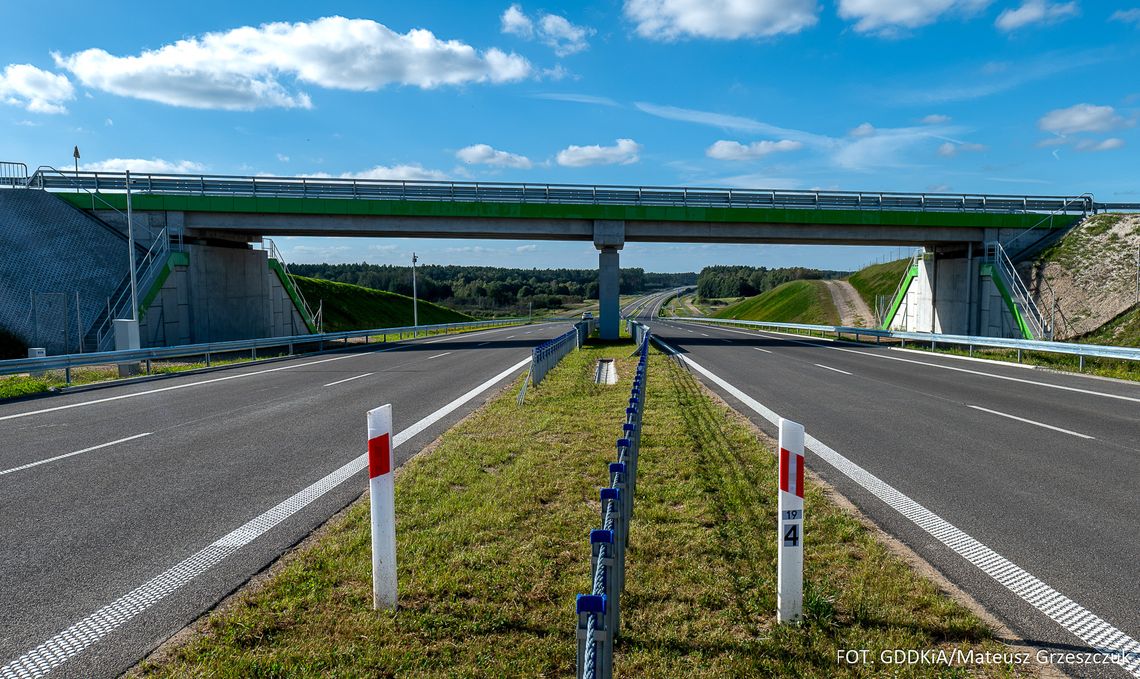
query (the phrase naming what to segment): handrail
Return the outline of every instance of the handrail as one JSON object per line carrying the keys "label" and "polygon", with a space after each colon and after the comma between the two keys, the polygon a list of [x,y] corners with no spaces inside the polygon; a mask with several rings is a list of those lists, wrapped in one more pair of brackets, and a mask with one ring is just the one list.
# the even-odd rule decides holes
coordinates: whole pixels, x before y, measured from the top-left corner
{"label": "handrail", "polygon": [[[1011,245],[1025,236],[1038,227],[1047,222],[1052,223],[1053,218],[1059,214],[1068,214],[1068,202],[1062,209],[1054,210],[1037,222],[1029,227],[1013,238],[1004,243],[1005,250],[1009,250]],[[1087,208],[1093,205],[1092,197],[1092,193],[1086,193],[1072,200],[1081,200],[1083,208]],[[1090,210],[1085,209],[1083,214],[1088,215]]]}
{"label": "handrail", "polygon": [[1140,348],[1061,342],[1046,340],[1034,340],[932,333],[892,331],[853,327],[711,318],[705,317],[677,317],[675,321],[776,328],[782,330],[804,330],[830,334],[885,339],[911,340],[924,343],[1011,349],[1093,357],[1140,361]]}
{"label": "handrail", "polygon": [[323,318],[321,318],[323,308],[314,314],[296,281],[295,277],[289,270],[287,262],[280,252],[272,239],[268,238],[263,238],[263,247],[267,244],[268,257],[276,260],[280,265],[286,276],[293,284],[295,292],[308,318],[311,319],[318,333],[322,331]]}
{"label": "handrail", "polygon": [[[86,366],[191,357],[206,356],[208,363],[210,355],[279,347],[290,347],[301,344],[320,344],[363,337],[410,333],[416,329],[412,326],[395,327],[331,333],[299,335],[152,348],[60,355],[35,358],[0,360],[0,375],[68,369]],[[420,331],[448,330],[471,327],[519,325],[531,322],[526,318],[504,318],[418,326]]]}
{"label": "handrail", "polygon": [[1052,330],[1016,269],[1001,243],[997,241],[992,241],[985,244],[985,255],[987,260],[996,267],[1004,282],[1012,288],[1011,292],[1015,295],[1015,302],[1020,304],[1025,311],[1031,326],[1030,330],[1035,338],[1052,338]]}
{"label": "handrail", "polygon": [[[169,241],[167,229],[163,228],[144,254],[136,263],[136,278],[138,288],[145,292],[157,278],[160,268],[166,264],[166,257],[169,252]],[[125,317],[126,311],[130,311],[131,296],[129,287],[120,286],[121,289],[113,303],[109,304],[107,316],[85,334],[96,333],[96,351],[106,351],[108,343],[113,337],[113,321],[117,318]],[[130,317],[135,317],[133,311]]]}
{"label": "handrail", "polygon": [[0,186],[10,185],[12,187],[26,188],[29,180],[27,165],[21,162],[5,161],[0,161]]}
{"label": "handrail", "polygon": [[[481,182],[290,177],[259,177],[236,175],[174,174],[132,174],[132,186],[144,187],[147,194],[364,199],[460,202],[506,202],[563,204],[644,205],[745,208],[836,209],[885,211],[894,210],[1002,213],[1038,213],[1062,210],[1084,213],[1095,207],[1090,197],[999,194],[967,194],[733,189],[708,187]],[[74,172],[62,182],[37,170],[32,182],[42,189],[64,189],[78,185],[111,192],[125,190],[125,173]]]}

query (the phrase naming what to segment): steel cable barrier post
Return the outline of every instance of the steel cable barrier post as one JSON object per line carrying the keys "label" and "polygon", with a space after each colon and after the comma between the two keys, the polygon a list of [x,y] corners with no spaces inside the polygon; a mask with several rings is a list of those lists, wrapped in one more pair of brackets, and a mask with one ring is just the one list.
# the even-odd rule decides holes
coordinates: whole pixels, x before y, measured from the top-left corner
{"label": "steel cable barrier post", "polygon": [[613,564],[604,571],[605,592],[607,596],[607,627],[610,631],[610,636],[616,638],[620,630],[620,613],[621,581],[623,577],[624,541],[623,521],[621,504],[622,500],[620,491],[613,487],[606,487],[599,490],[603,528],[613,532],[613,543],[607,550]]}
{"label": "steel cable barrier post", "polygon": [[607,607],[607,596],[592,594],[588,595],[578,594],[576,601],[576,610],[578,619],[577,636],[578,641],[577,674],[578,679],[609,679],[612,675],[612,652],[608,653],[609,661],[604,663],[600,660],[606,657],[610,641],[608,631],[605,627],[605,615]]}

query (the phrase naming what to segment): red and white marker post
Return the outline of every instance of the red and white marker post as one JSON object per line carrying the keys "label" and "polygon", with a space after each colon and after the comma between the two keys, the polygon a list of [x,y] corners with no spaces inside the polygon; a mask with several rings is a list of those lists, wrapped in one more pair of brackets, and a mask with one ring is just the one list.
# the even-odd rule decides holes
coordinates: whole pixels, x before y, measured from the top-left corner
{"label": "red and white marker post", "polygon": [[368,433],[368,459],[371,514],[374,610],[396,609],[397,600],[396,538],[395,527],[392,431],[392,408],[390,404],[369,411],[367,415]]}
{"label": "red and white marker post", "polygon": [[779,523],[778,546],[778,580],[777,617],[779,623],[798,621],[802,617],[803,550],[804,426],[781,417],[779,424],[779,484],[778,507]]}

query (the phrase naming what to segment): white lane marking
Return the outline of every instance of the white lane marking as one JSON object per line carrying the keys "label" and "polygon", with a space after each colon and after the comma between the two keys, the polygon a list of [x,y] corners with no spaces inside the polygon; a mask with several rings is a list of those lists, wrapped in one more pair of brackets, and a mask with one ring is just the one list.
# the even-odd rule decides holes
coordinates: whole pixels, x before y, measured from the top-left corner
{"label": "white lane marking", "polygon": [[[1114,661],[1135,677],[1140,678],[1140,643],[967,534],[812,436],[805,434],[805,445],[822,459],[954,551],[1003,586],[1094,649],[1116,654],[1120,659]],[[680,356],[686,363],[774,425],[778,426],[779,416],[773,411],[669,345],[658,340],[670,353]]]}
{"label": "white lane marking", "polygon": [[753,347],[755,350],[770,354],[773,353],[772,351],[765,349],[757,347]]}
{"label": "white lane marking", "polygon": [[825,365],[816,363],[814,365],[825,369],[846,375],[853,375],[852,373]]}
{"label": "white lane marking", "polygon": [[759,334],[794,343],[852,353],[859,355],[926,366],[981,376],[1061,390],[1115,399],[1140,403],[1140,398],[1097,391],[995,374],[986,372],[893,356],[889,356],[874,352],[870,352],[819,343],[819,341],[828,342],[833,341],[824,339],[814,342],[791,339],[781,333],[766,331],[745,332],[726,328],[720,328],[724,331],[755,335]]}
{"label": "white lane marking", "polygon": [[510,335],[512,336],[508,336],[504,339],[512,339],[517,336],[515,335]]}
{"label": "white lane marking", "polygon": [[1055,426],[1006,413],[979,406],[966,404],[969,408],[981,411],[1030,424],[1040,427],[1063,433],[1086,439],[1094,439],[1094,437],[1084,434]]}
{"label": "white lane marking", "polygon": [[704,337],[709,337],[709,335],[705,333],[697,333]]}
{"label": "white lane marking", "polygon": [[507,331],[513,329],[518,326],[506,326],[508,327],[498,328],[468,332],[463,332],[451,334],[439,339],[421,342],[421,344],[429,344],[442,342],[453,341],[460,339],[465,339],[479,335]]}
{"label": "white lane marking", "polygon": [[375,374],[372,372],[367,373],[344,379],[323,385],[323,387],[329,387],[341,384],[347,382],[359,379]]}
{"label": "white lane marking", "polygon": [[454,353],[450,351],[446,352],[445,352],[428,357],[424,360],[430,360],[448,355],[452,353]]}
{"label": "white lane marking", "polygon": [[151,435],[153,432],[149,432],[131,436],[117,440],[49,458],[0,471],[0,475],[4,475],[63,459],[130,441]]}
{"label": "white lane marking", "polygon": [[[43,676],[102,639],[119,627],[187,584],[192,580],[367,467],[367,455],[361,455],[241,526],[130,592],[55,635],[35,648],[0,668],[0,679],[25,679]],[[528,357],[465,393],[393,437],[392,447],[401,445],[529,363]]]}
{"label": "white lane marking", "polygon": [[485,342],[483,342],[476,345],[477,347],[486,345],[492,343],[489,341]]}

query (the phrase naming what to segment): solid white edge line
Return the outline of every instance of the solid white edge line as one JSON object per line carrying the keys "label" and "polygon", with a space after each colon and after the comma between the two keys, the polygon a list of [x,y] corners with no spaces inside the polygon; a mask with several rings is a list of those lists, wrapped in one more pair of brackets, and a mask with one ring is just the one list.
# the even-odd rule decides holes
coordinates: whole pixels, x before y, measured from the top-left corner
{"label": "solid white edge line", "polygon": [[[0,668],[0,679],[25,679],[41,677],[96,643],[116,629],[188,583],[223,560],[366,468],[368,455],[362,454],[334,471],[195,553],[137,588],[108,604]],[[404,443],[528,364],[531,359],[527,357],[455,399],[396,435],[392,442],[393,448]]]}
{"label": "solid white edge line", "polygon": [[773,352],[769,350],[758,347],[753,347],[755,350],[760,351],[766,353],[772,354]]}
{"label": "solid white edge line", "polygon": [[979,406],[967,404],[967,407],[972,409],[986,412],[995,415],[1030,424],[1055,431],[1090,440],[1095,440],[1095,437],[1041,422],[1025,418]]}
{"label": "solid white edge line", "polygon": [[374,372],[366,373],[352,377],[347,378],[323,385],[323,387],[329,387],[341,384],[347,382],[363,378],[375,374]]}
{"label": "solid white edge line", "polygon": [[853,375],[853,373],[835,368],[826,365],[815,363],[814,365],[818,367],[822,368],[849,376]]}
{"label": "solid white edge line", "polygon": [[153,432],[147,432],[127,437],[117,440],[76,451],[29,463],[5,470],[0,471],[0,475],[4,475],[63,459],[115,445],[148,436]]}
{"label": "solid white edge line", "polygon": [[[831,345],[835,340],[824,338],[815,338],[814,342],[792,339],[784,333],[772,331],[744,331],[725,328],[720,328],[726,331],[749,335],[777,335],[776,339],[805,345],[831,349],[886,360],[898,361],[1009,381],[1055,389],[1140,403],[1140,398],[1102,392],[1001,375],[923,361],[893,356],[882,355],[874,352],[863,351]],[[829,344],[820,344],[824,342]]]}
{"label": "solid white edge line", "polygon": [[[996,581],[1028,604],[1039,610],[1064,629],[1100,652],[1117,654],[1113,662],[1140,679],[1140,643],[967,534],[812,436],[805,434],[805,446],[819,457]],[[772,424],[778,426],[779,416],[773,411],[658,338],[661,345]]]}
{"label": "solid white edge line", "polygon": [[449,355],[454,352],[449,351],[445,352],[428,357],[424,360],[430,360],[441,357]]}

